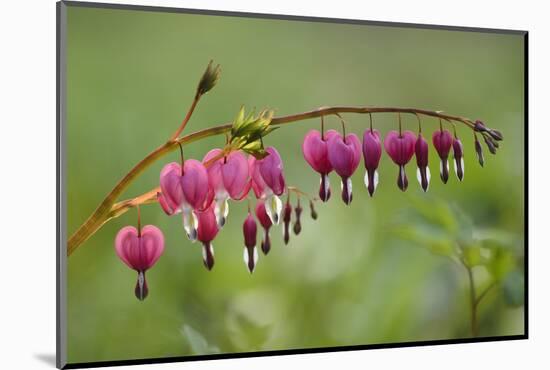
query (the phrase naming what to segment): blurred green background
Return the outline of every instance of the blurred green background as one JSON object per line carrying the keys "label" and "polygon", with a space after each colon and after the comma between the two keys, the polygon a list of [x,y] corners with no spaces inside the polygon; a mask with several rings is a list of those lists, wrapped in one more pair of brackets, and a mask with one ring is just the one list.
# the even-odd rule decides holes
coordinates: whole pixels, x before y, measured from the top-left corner
{"label": "blurred green background", "polygon": [[[511,283],[500,283],[479,306],[480,336],[523,334],[523,305],[517,293],[522,288],[524,235],[524,92],[523,36],[405,28],[69,7],[67,56],[68,112],[68,229],[70,234],[85,220],[116,182],[137,162],[169,137],[185,114],[203,69],[211,58],[222,65],[222,77],[217,87],[203,98],[185,132],[189,132],[231,121],[241,106],[276,109],[276,116],[295,113],[326,105],[367,105],[418,107],[483,119],[489,126],[500,129],[506,137],[497,156],[486,153],[485,169],[477,164],[470,130],[458,127],[464,145],[466,170],[463,184],[453,175],[446,186],[439,179],[436,152],[430,154],[432,181],[428,194],[423,194],[416,180],[414,161],[408,166],[409,190],[403,194],[396,186],[397,168],[385,154],[381,163],[379,189],[371,199],[363,184],[364,169],[362,163],[354,177],[354,201],[348,208],[341,202],[338,176],[331,175],[333,196],[328,204],[317,204],[319,219],[313,222],[305,205],[301,234],[284,247],[279,227],[272,230],[273,251],[266,257],[261,255],[256,271],[250,276],[242,260],[242,227],[247,203],[232,203],[228,222],[214,242],[217,263],[210,273],[203,267],[199,245],[187,241],[179,217],[167,218],[157,205],[142,207],[142,222],[159,226],[166,236],[165,254],[147,275],[151,295],[142,303],[132,293],[137,276],[114,255],[114,238],[120,227],[137,224],[135,209],[106,225],[70,257],[68,275],[68,360],[78,362],[176,356],[221,352],[241,352],[470,337],[468,285],[464,269],[421,240],[436,239],[453,246],[458,237],[453,233],[468,224],[476,240],[492,234],[493,244],[508,254],[503,272],[491,276],[491,268],[481,264],[472,269],[481,288],[497,276],[507,282],[509,271],[515,276]],[[276,146],[284,159],[287,183],[316,194],[319,179],[302,158],[301,141],[307,130],[320,127],[317,119],[283,127],[264,139],[266,144]],[[179,157],[175,151],[153,166],[131,186],[123,198],[133,197],[156,186],[162,165]],[[210,148],[224,145],[224,137],[215,137],[185,148],[186,156],[201,159]],[[373,125],[384,134],[397,126],[396,115],[376,114]],[[347,114],[348,130],[362,135],[369,117]],[[423,118],[424,131],[430,134],[437,126],[436,119]],[[416,131],[416,118],[403,115],[404,127]],[[327,118],[328,127],[339,128],[336,118]]]}

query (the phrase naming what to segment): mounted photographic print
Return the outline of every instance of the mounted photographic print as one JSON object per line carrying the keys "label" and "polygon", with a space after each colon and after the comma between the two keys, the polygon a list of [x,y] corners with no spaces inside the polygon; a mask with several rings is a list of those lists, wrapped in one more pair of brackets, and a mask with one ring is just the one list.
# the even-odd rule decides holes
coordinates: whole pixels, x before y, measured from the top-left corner
{"label": "mounted photographic print", "polygon": [[60,2],[58,14],[58,368],[165,362],[527,338],[526,149],[527,125],[526,64],[527,32],[495,30],[91,3]]}

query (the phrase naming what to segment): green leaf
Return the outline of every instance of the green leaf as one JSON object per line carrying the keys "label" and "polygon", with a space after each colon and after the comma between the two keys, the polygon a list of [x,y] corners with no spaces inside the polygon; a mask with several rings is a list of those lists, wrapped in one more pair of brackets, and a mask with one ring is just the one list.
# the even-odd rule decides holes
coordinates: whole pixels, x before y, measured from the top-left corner
{"label": "green leaf", "polygon": [[519,270],[515,270],[507,274],[503,281],[502,286],[503,296],[505,301],[508,305],[516,307],[520,306],[524,304],[524,286],[525,288],[524,278],[523,274]]}
{"label": "green leaf", "polygon": [[412,225],[410,226],[402,226],[394,229],[394,233],[401,238],[412,242],[417,246],[425,248],[430,252],[436,255],[451,257],[455,255],[456,250],[452,242],[444,237],[436,238],[431,234],[423,232],[417,227]]}
{"label": "green leaf", "polygon": [[468,267],[473,267],[482,263],[481,248],[479,245],[468,245],[470,246],[465,246],[463,249],[463,259],[465,263]]}
{"label": "green leaf", "polygon": [[231,142],[239,142],[243,145],[253,142],[268,134],[275,129],[269,126],[274,113],[273,111],[264,109],[256,116],[253,111],[248,114],[245,119],[244,111],[244,107],[242,107],[233,123],[231,133]]}
{"label": "green leaf", "polygon": [[491,251],[491,255],[488,262],[486,266],[488,270],[491,274],[497,281],[501,281],[505,276],[515,268],[516,263],[514,255],[511,251],[502,248],[498,248]]}
{"label": "green leaf", "polygon": [[220,349],[215,346],[209,345],[207,341],[202,334],[188,325],[184,325],[181,330],[181,334],[186,338],[190,346],[192,354],[209,354],[220,353]]}

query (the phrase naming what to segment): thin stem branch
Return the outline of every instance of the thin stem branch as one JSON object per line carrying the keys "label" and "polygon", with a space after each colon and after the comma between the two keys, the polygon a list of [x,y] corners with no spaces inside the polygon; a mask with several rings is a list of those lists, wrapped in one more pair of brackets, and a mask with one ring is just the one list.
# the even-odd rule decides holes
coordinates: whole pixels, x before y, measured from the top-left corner
{"label": "thin stem branch", "polygon": [[477,311],[475,283],[472,270],[469,266],[465,265],[467,271],[469,283],[470,297],[471,321],[471,333],[473,337],[477,337],[478,333],[477,316]]}
{"label": "thin stem branch", "polygon": [[198,94],[197,94],[193,100],[191,105],[185,117],[179,127],[172,135],[169,140],[172,141],[179,137],[179,136],[186,126],[192,115],[202,95]]}
{"label": "thin stem branch", "polygon": [[477,297],[475,302],[476,306],[478,306],[483,298],[497,285],[496,281],[494,281]]}
{"label": "thin stem branch", "polygon": [[[228,123],[208,128],[169,141],[155,149],[133,167],[115,186],[106,196],[96,209],[89,217],[69,238],[67,250],[69,256],[83,243],[103,226],[108,221],[121,215],[129,209],[138,205],[156,202],[157,188],[151,190],[134,198],[116,203],[115,202],[135,179],[146,169],[159,159],[177,148],[179,144],[184,145],[209,137],[226,133],[230,131],[232,124]],[[384,107],[366,107],[336,106],[334,107],[323,107],[310,111],[279,117],[274,117],[271,121],[270,125],[282,125],[304,120],[343,113],[365,114],[370,113],[400,113],[419,114],[459,122],[473,129],[474,121],[464,117],[448,115],[440,111],[434,111],[412,108]],[[185,127],[199,99],[195,98],[184,120],[174,135],[178,136]]]}

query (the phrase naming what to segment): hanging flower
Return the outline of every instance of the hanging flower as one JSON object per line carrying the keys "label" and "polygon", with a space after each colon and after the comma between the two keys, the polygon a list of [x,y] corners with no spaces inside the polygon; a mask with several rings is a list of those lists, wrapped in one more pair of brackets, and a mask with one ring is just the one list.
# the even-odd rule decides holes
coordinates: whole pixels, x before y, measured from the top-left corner
{"label": "hanging flower", "polygon": [[440,176],[443,182],[443,183],[447,183],[449,175],[448,155],[452,145],[453,138],[450,132],[446,130],[440,130],[435,132],[434,131],[432,138],[433,144],[437,151],[439,155],[440,159]]}
{"label": "hanging flower", "polygon": [[331,164],[336,173],[341,177],[342,189],[342,199],[348,206],[352,200],[352,184],[351,177],[357,168],[361,158],[361,144],[358,138],[355,134],[347,134],[344,139],[338,132],[329,138],[328,145],[328,157]]}
{"label": "hanging flower", "polygon": [[265,205],[266,211],[273,224],[279,224],[280,216],[282,209],[282,203],[279,196],[283,194],[286,188],[281,157],[275,148],[269,147],[265,149],[268,155],[264,158],[260,160],[253,157],[249,157],[249,169],[251,176],[251,186],[257,198],[265,199]]}
{"label": "hanging flower", "polygon": [[[219,228],[223,227],[229,212],[228,199],[230,198],[236,200],[240,199],[247,190],[249,172],[247,159],[243,153],[239,151],[235,151],[223,158],[217,160],[207,168],[210,191],[214,193],[213,196],[215,202],[215,206],[214,210]],[[207,163],[224,152],[220,149],[213,149],[207,153],[203,159],[203,163]]]}
{"label": "hanging flower", "polygon": [[453,141],[452,145],[454,158],[454,167],[457,178],[461,181],[463,180],[464,176],[464,168],[463,151],[463,147],[461,141],[457,138],[456,137]]}
{"label": "hanging flower", "polygon": [[257,227],[256,222],[253,217],[251,213],[249,212],[244,222],[243,227],[244,241],[245,245],[244,252],[244,261],[250,273],[252,273],[254,270],[258,260],[258,253],[256,247]]}
{"label": "hanging flower", "polygon": [[478,140],[477,135],[475,135],[475,148],[476,154],[478,158],[478,161],[481,167],[485,166],[484,165],[484,156],[482,147],[479,141]]}
{"label": "hanging flower", "polygon": [[269,232],[272,225],[272,222],[268,215],[266,211],[265,204],[263,200],[259,200],[256,205],[255,212],[257,218],[262,226],[264,230],[264,234],[261,245],[261,249],[266,256],[269,252],[271,247]]}
{"label": "hanging flower", "polygon": [[369,129],[364,132],[362,149],[363,151],[364,162],[366,170],[364,181],[370,196],[372,197],[378,184],[379,179],[378,170],[377,172],[382,151],[379,132],[377,130]]}
{"label": "hanging flower", "polygon": [[430,172],[428,165],[429,151],[428,153],[429,147],[428,142],[424,139],[421,133],[419,133],[415,144],[415,151],[417,166],[417,179],[425,193],[428,189],[430,180],[431,177]]}
{"label": "hanging flower", "polygon": [[384,146],[387,153],[392,158],[393,162],[399,166],[399,172],[397,180],[398,187],[404,192],[408,186],[408,181],[405,170],[405,166],[411,159],[415,151],[415,136],[413,132],[409,131],[405,131],[400,134],[399,132],[393,130],[388,133],[384,142]]}
{"label": "hanging flower", "polygon": [[334,130],[329,130],[322,135],[318,130],[310,130],[303,139],[302,150],[304,158],[313,169],[320,174],[320,182],[319,197],[324,202],[328,201],[331,195],[329,178],[328,175],[333,169],[328,157],[327,143],[330,137],[339,134]]}
{"label": "hanging flower", "polygon": [[161,193],[157,195],[162,208],[168,214],[183,213],[183,225],[188,237],[191,241],[195,241],[197,236],[198,221],[196,212],[201,210],[208,206],[209,187],[207,170],[201,162],[193,159],[189,159],[184,162],[183,168],[179,164],[174,162],[165,165],[161,172],[160,179],[160,183]]}
{"label": "hanging flower", "polygon": [[148,287],[145,276],[145,272],[153,266],[162,254],[164,250],[164,236],[160,229],[152,225],[145,225],[141,231],[138,225],[138,229],[132,226],[126,226],[119,231],[115,239],[115,251],[119,258],[129,267],[137,272],[138,276],[135,291],[136,297],[140,300],[144,300],[148,294]]}
{"label": "hanging flower", "polygon": [[202,244],[203,263],[208,270],[212,270],[214,263],[214,250],[212,242],[219,232],[219,227],[217,223],[213,206],[208,207],[205,211],[197,212],[198,220],[197,238]]}

